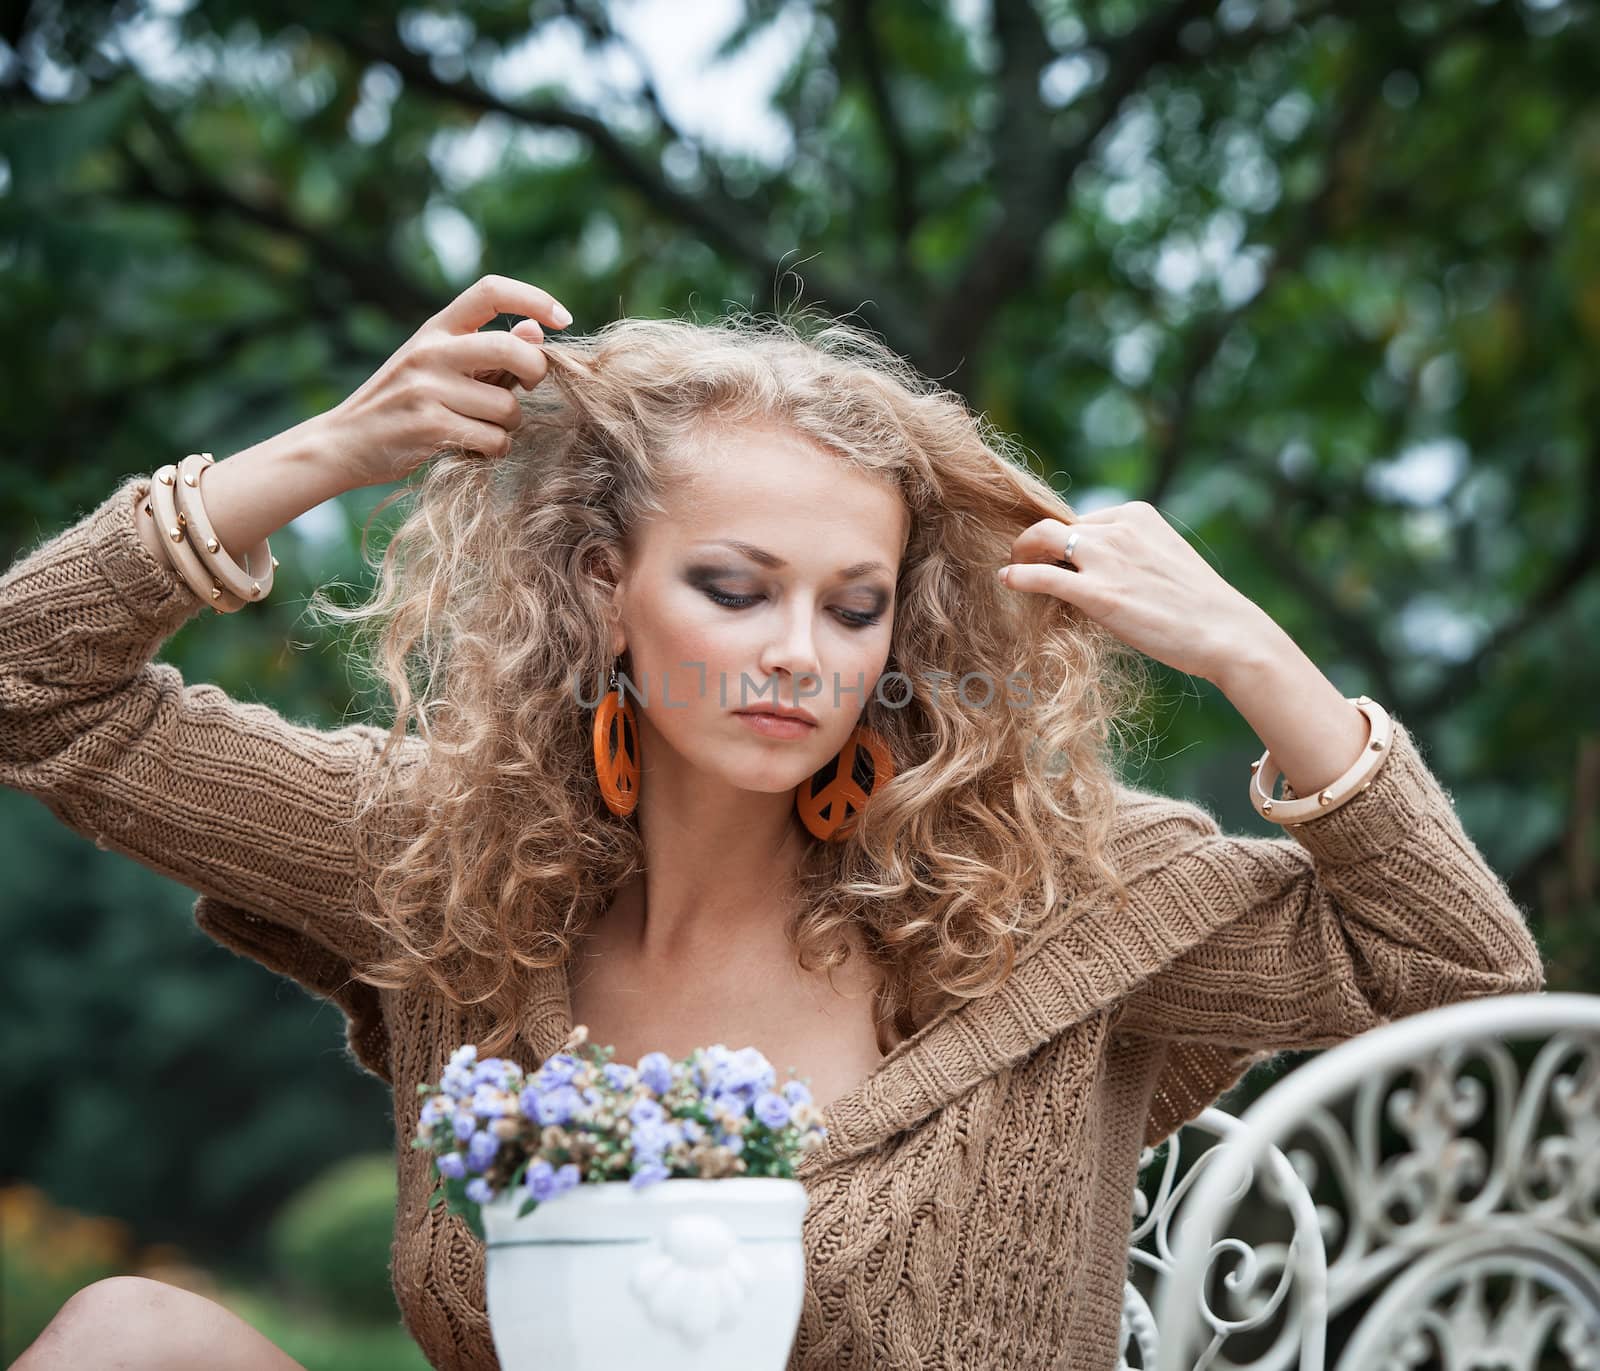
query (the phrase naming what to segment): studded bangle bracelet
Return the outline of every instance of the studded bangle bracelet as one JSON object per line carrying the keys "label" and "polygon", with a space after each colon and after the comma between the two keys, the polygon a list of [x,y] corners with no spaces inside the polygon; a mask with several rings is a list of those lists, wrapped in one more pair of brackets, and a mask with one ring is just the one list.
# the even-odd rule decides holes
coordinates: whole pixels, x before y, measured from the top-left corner
{"label": "studded bangle bracelet", "polygon": [[243,608],[244,601],[219,585],[197,554],[188,537],[185,523],[175,504],[176,467],[169,463],[156,471],[145,507],[150,513],[161,536],[162,546],[176,569],[201,601],[223,613],[231,613]]}
{"label": "studded bangle bracelet", "polygon": [[1367,789],[1373,776],[1389,755],[1392,730],[1390,716],[1378,703],[1364,695],[1346,698],[1366,715],[1369,723],[1369,738],[1362,753],[1344,774],[1311,797],[1274,799],[1272,795],[1281,771],[1268,750],[1251,766],[1250,796],[1256,811],[1271,821],[1293,827],[1336,809]]}
{"label": "studded bangle bracelet", "polygon": [[177,478],[173,488],[180,523],[189,534],[195,551],[222,587],[243,602],[261,600],[271,592],[277,563],[265,538],[247,553],[243,568],[224,550],[205,511],[200,489],[203,474],[215,461],[210,453],[190,453],[177,464]]}

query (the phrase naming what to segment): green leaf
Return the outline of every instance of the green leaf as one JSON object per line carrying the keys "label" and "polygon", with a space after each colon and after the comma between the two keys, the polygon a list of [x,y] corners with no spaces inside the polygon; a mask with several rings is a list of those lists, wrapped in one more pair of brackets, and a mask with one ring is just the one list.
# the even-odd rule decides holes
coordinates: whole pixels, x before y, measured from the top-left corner
{"label": "green leaf", "polygon": [[16,193],[28,196],[57,186],[72,179],[84,158],[104,147],[122,129],[143,98],[143,86],[134,74],[126,73],[82,100],[16,110],[0,126],[0,149],[9,164]]}

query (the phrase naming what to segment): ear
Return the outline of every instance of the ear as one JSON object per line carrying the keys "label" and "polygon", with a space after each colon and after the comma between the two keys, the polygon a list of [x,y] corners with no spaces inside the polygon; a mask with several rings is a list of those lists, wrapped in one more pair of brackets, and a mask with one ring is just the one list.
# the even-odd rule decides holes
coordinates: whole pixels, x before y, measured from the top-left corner
{"label": "ear", "polygon": [[625,588],[622,570],[616,563],[615,556],[601,550],[592,554],[585,560],[586,571],[595,581],[605,599],[609,622],[612,629],[612,656],[618,656],[625,650],[626,640],[621,628],[623,595]]}
{"label": "ear", "polygon": [[611,605],[612,614],[611,619],[613,628],[612,645],[612,652],[614,657],[618,657],[625,651],[627,644],[621,625],[621,589],[619,585],[613,593]]}

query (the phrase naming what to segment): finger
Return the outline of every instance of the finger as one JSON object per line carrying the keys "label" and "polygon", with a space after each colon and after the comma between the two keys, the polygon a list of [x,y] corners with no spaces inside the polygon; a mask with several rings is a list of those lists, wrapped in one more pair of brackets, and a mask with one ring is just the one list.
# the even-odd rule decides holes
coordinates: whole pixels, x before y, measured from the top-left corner
{"label": "finger", "polygon": [[466,417],[444,405],[442,409],[446,421],[443,425],[447,442],[484,455],[494,457],[504,457],[510,450],[511,436],[503,426]]}
{"label": "finger", "polygon": [[1062,560],[1067,543],[1077,535],[1071,560],[1077,563],[1094,536],[1094,532],[1054,519],[1046,519],[1038,522],[1023,531],[1013,543],[1010,558],[1013,563],[1058,563]]}
{"label": "finger", "polygon": [[544,378],[549,367],[541,344],[507,331],[488,330],[445,340],[441,345],[441,351],[451,370],[467,377],[495,371],[506,371],[516,377],[526,389],[534,389]]}
{"label": "finger", "polygon": [[450,333],[467,334],[474,333],[502,312],[531,316],[555,329],[564,328],[572,322],[572,315],[547,291],[524,281],[489,273],[463,291],[434,318]]}
{"label": "finger", "polygon": [[1033,562],[1010,563],[999,569],[999,579],[1006,588],[1022,593],[1036,593],[1052,595],[1064,601],[1087,608],[1086,600],[1094,594],[1088,581],[1079,573],[1057,566]]}
{"label": "finger", "polygon": [[515,395],[502,384],[466,378],[450,378],[441,387],[439,398],[448,408],[462,416],[496,424],[509,431],[519,427],[525,415]]}
{"label": "finger", "polygon": [[512,327],[510,332],[519,337],[525,337],[535,341],[543,341],[545,336],[541,327],[535,319],[524,319]]}

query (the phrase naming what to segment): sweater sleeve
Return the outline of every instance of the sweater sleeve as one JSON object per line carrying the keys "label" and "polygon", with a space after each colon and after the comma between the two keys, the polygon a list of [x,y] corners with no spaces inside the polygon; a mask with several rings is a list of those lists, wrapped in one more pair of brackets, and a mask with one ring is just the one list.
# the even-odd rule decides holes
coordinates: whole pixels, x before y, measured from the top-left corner
{"label": "sweater sleeve", "polygon": [[360,769],[375,756],[386,731],[363,723],[326,731],[290,722],[266,706],[234,700],[213,684],[186,684],[175,667],[151,660],[163,642],[205,607],[173,567],[151,554],[134,527],[147,479],[131,478],[86,517],[25,555],[0,577],[0,783],[35,796],[69,827],[107,849],[123,853],[218,903],[236,908],[332,955],[323,965],[349,969],[377,949],[376,931],[352,912],[356,864],[350,826]]}
{"label": "sweater sleeve", "polygon": [[1118,1005],[1116,1030],[1167,1040],[1173,1053],[1151,1131],[1156,1137],[1199,1112],[1254,1064],[1284,1050],[1330,1046],[1396,1019],[1462,1000],[1544,989],[1544,960],[1520,908],[1461,825],[1450,797],[1421,757],[1408,729],[1395,717],[1390,753],[1366,790],[1335,810],[1267,838],[1227,834],[1204,807],[1125,788],[1133,847],[1145,854],[1127,912],[1142,945],[1184,948],[1175,958],[1151,957],[1155,970]]}

